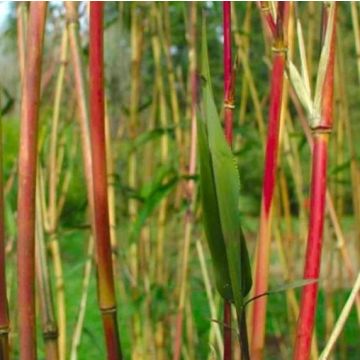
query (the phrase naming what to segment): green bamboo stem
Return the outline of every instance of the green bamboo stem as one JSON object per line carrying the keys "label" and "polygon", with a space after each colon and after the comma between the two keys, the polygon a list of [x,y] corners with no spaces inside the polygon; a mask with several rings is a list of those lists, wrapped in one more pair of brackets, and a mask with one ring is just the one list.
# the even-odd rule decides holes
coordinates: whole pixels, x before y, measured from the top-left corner
{"label": "green bamboo stem", "polygon": [[46,248],[44,236],[44,232],[43,213],[41,203],[43,201],[42,188],[41,182],[39,178],[40,174],[40,168],[38,171],[36,189],[36,232],[35,239],[36,243],[35,247],[36,251],[36,274],[38,289],[40,310],[42,325],[42,330],[45,347],[46,360],[55,360],[59,359],[58,330],[54,313],[54,308],[51,290],[49,272],[46,256]]}
{"label": "green bamboo stem", "polygon": [[62,37],[60,55],[60,64],[59,71],[56,83],[51,132],[49,156],[49,187],[48,192],[49,196],[49,200],[47,212],[48,225],[46,229],[50,237],[50,250],[52,255],[54,266],[56,282],[57,310],[58,326],[59,338],[58,342],[59,348],[59,360],[65,360],[66,354],[66,312],[64,286],[63,271],[60,250],[57,235],[58,220],[57,197],[57,186],[59,182],[59,169],[57,152],[58,144],[57,140],[59,131],[59,123],[61,104],[67,60],[67,52],[68,38],[67,29],[64,29]]}
{"label": "green bamboo stem", "polygon": [[[68,192],[73,174],[74,167],[75,157],[77,153],[78,145],[77,136],[78,136],[77,132],[74,132],[73,139],[71,143],[71,148],[70,146],[68,157],[69,165],[66,169],[63,175],[63,180],[61,186],[59,186],[57,205],[57,221],[58,223],[62,212]],[[56,162],[59,163],[59,161]]]}
{"label": "green bamboo stem", "polygon": [[110,121],[107,110],[107,108],[105,105],[105,129],[106,145],[106,149],[107,179],[107,188],[109,207],[109,215],[110,237],[113,257],[114,267],[114,271],[116,271],[116,260],[117,246],[116,223],[116,206],[115,195],[114,160],[114,154],[112,150],[112,142],[110,125]]}
{"label": "green bamboo stem", "polygon": [[37,127],[39,107],[42,55],[46,10],[47,6],[46,2],[30,3],[30,10],[26,50],[27,54],[25,62],[24,82],[22,93],[21,120],[19,166],[18,220],[18,290],[20,355],[20,360],[36,360],[35,300],[35,199],[36,168],[37,158]]}
{"label": "green bamboo stem", "polygon": [[72,337],[70,353],[70,360],[78,360],[78,348],[80,344],[83,327],[85,316],[86,309],[89,292],[89,288],[91,277],[93,265],[94,245],[94,240],[92,236],[90,236],[88,242],[87,257],[86,262],[84,268],[84,272],[82,286],[82,291],[79,305],[79,309]]}
{"label": "green bamboo stem", "polygon": [[175,74],[173,62],[170,51],[171,49],[171,31],[169,11],[169,6],[167,2],[164,2],[161,7],[160,11],[157,11],[157,17],[159,33],[163,48],[166,61],[167,73],[169,86],[170,96],[170,102],[173,120],[175,128],[175,136],[178,150],[179,154],[180,166],[180,171],[182,170],[184,165],[185,159],[182,159],[184,151],[183,147],[182,132],[180,121],[180,113],[179,102],[177,93],[176,89]]}
{"label": "green bamboo stem", "polygon": [[[208,267],[207,267],[203,248],[201,240],[196,240],[196,247],[197,251],[203,279],[210,310],[212,320],[217,319],[217,308],[214,294],[212,288],[209,273]],[[219,325],[214,321],[212,321],[210,332],[214,334],[220,357],[224,356],[223,355],[223,341]],[[209,339],[211,336],[209,333]]]}
{"label": "green bamboo stem", "polygon": [[[141,81],[141,66],[144,40],[142,12],[141,5],[134,2],[131,6],[131,67],[130,102],[130,112],[128,126],[128,135],[131,142],[135,140],[139,133],[139,110],[141,91],[140,93]],[[138,157],[137,150],[134,146],[129,154],[128,167],[128,184],[131,189],[135,191],[138,185]],[[137,242],[133,242],[130,246],[130,264],[134,287],[138,287],[139,255],[139,248]],[[142,327],[138,325],[140,321],[138,314],[134,314],[132,321],[133,327],[133,358],[139,350],[140,336],[138,330]],[[137,199],[130,198],[128,202],[128,208],[130,223],[134,222],[136,218],[138,210],[138,206]]]}
{"label": "green bamboo stem", "polygon": [[337,321],[328,341],[323,351],[320,356],[319,360],[324,360],[328,359],[333,348],[336,342],[342,331],[346,321],[350,313],[352,307],[359,292],[360,288],[360,272],[357,277],[353,287],[350,295]]}
{"label": "green bamboo stem", "polygon": [[[182,340],[183,316],[184,309],[186,305],[188,268],[190,244],[193,228],[193,224],[195,200],[196,195],[195,190],[195,185],[193,180],[189,180],[185,186],[183,195],[188,204],[188,208],[185,213],[184,218],[184,239],[181,254],[180,289],[179,293],[178,312],[176,318],[176,330],[174,339],[173,360],[180,360]],[[188,162],[188,176],[194,176],[196,169],[196,152],[197,136],[196,113],[197,91],[197,78],[196,71],[197,67],[196,46],[196,28],[197,10],[196,3],[192,2],[190,6],[189,23],[189,33],[188,37],[189,45],[189,65],[190,93],[191,101],[190,105],[191,121],[190,150]]]}
{"label": "green bamboo stem", "polygon": [[[140,77],[143,46],[142,11],[138,3],[131,3],[131,73],[130,96],[130,104],[129,127],[128,132],[130,141],[134,141],[139,132],[139,113],[141,77]],[[137,155],[135,147],[129,155],[128,168],[128,184],[131,189],[135,190],[137,185]],[[137,214],[137,199],[129,199],[128,208],[130,220],[133,223]]]}
{"label": "green bamboo stem", "polygon": [[[161,286],[166,282],[165,273],[164,244],[167,213],[168,199],[166,198],[161,201],[157,219],[157,227],[156,250],[155,256],[156,266],[156,274],[155,276],[157,284]],[[156,81],[159,93],[159,101],[160,123],[161,127],[165,129],[168,125],[164,85],[162,76],[161,57],[161,47],[159,37],[156,31],[152,36],[152,48],[154,57],[156,76],[155,82]],[[164,322],[161,320],[156,323],[156,340],[157,356],[159,360],[165,359],[165,337]],[[160,143],[160,164],[166,164],[168,160],[169,138],[165,133],[161,138]],[[156,8],[154,3],[151,10],[154,23],[156,24]]]}
{"label": "green bamboo stem", "polygon": [[70,61],[73,69],[75,90],[77,105],[79,113],[79,120],[81,139],[82,153],[87,193],[91,223],[94,227],[93,200],[92,188],[93,188],[91,151],[89,127],[89,119],[88,96],[87,89],[85,85],[86,81],[85,71],[81,54],[82,52],[80,44],[78,16],[76,3],[69,1],[65,2],[68,31],[70,50]]}

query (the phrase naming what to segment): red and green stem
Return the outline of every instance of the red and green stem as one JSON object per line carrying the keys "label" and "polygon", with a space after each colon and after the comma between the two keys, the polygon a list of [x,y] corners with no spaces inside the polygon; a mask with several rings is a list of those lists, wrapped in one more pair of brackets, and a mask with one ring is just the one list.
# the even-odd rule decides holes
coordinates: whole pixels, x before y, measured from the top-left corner
{"label": "red and green stem", "polygon": [[[223,1],[223,36],[224,40],[223,55],[224,81],[224,130],[226,139],[230,147],[232,146],[233,132],[233,78],[232,63],[231,40],[231,1]],[[223,329],[224,349],[223,360],[231,360],[232,356],[232,342],[231,319],[231,303],[225,300],[224,305],[224,325]]]}
{"label": "red and green stem", "polygon": [[104,77],[103,46],[103,2],[91,2],[90,7],[90,110],[90,125],[92,149],[93,192],[97,264],[98,282],[98,293],[99,305],[102,316],[105,336],[107,353],[107,358],[113,360],[117,360],[122,358],[117,322],[115,293],[109,222],[109,213],[107,187],[106,154],[106,150],[104,116]]}
{"label": "red and green stem", "polygon": [[[283,92],[283,83],[286,59],[286,51],[283,36],[283,28],[284,18],[288,10],[289,3],[285,2],[278,5],[278,13],[273,50],[274,49],[271,78],[271,85],[268,129],[265,156],[264,175],[263,180],[259,236],[257,251],[255,275],[255,282],[254,297],[264,293],[268,290],[269,255],[270,251],[272,208],[276,177],[278,157],[280,126],[281,108]],[[267,298],[262,296],[253,303],[252,315],[251,359],[262,359],[264,346],[265,336],[266,310]]]}
{"label": "red and green stem", "polygon": [[30,6],[30,10],[27,36],[24,81],[22,92],[20,140],[19,165],[18,220],[18,244],[17,248],[18,262],[18,304],[19,312],[18,316],[19,326],[19,359],[24,360],[36,360],[35,295],[35,193],[37,158],[37,136],[40,98],[40,90],[43,44],[47,2],[32,2]]}
{"label": "red and green stem", "polygon": [[[328,141],[332,128],[333,119],[332,119],[334,84],[335,43],[336,25],[336,16],[332,28],[327,30],[331,32],[331,40],[329,56],[324,82],[322,88],[321,109],[320,120],[318,124],[312,128],[313,134],[313,154],[310,207],[310,218],[306,254],[304,273],[304,279],[318,279],[320,273],[321,255],[323,239],[323,230],[325,210],[328,148]],[[306,360],[310,358],[311,345],[317,302],[318,286],[317,282],[304,287],[302,293],[300,311],[297,327],[295,348],[294,355],[294,360]],[[328,14],[329,9],[325,5],[323,15],[323,24],[327,24]]]}

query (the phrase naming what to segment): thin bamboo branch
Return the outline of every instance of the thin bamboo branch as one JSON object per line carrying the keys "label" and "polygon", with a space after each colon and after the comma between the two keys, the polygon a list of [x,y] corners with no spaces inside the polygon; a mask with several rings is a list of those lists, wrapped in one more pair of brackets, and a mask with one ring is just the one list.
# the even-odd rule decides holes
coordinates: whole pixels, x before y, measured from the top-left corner
{"label": "thin bamboo branch", "polygon": [[67,59],[68,36],[67,29],[64,29],[62,37],[60,59],[60,66],[56,84],[53,112],[49,156],[49,200],[47,216],[48,220],[48,227],[46,229],[50,236],[50,248],[53,260],[56,280],[57,308],[57,313],[59,330],[59,360],[65,360],[66,354],[66,312],[63,273],[61,257],[59,245],[56,232],[58,224],[57,193],[57,187],[59,180],[58,161],[57,153],[58,141],[57,143],[58,134],[61,103]]}
{"label": "thin bamboo branch", "polygon": [[79,310],[73,334],[72,339],[70,354],[70,360],[77,360],[78,356],[78,348],[80,344],[84,321],[87,302],[89,292],[89,288],[91,277],[93,261],[94,245],[94,241],[92,236],[90,236],[88,241],[87,258],[84,268],[84,273],[82,285],[82,293],[79,306]]}
{"label": "thin bamboo branch", "polygon": [[[204,252],[202,244],[200,240],[196,240],[196,246],[200,265],[203,279],[206,292],[210,309],[212,319],[217,319],[217,311],[214,297],[213,292],[211,287],[211,283],[208,271],[206,264]],[[219,325],[214,321],[212,321],[211,329],[210,331],[214,333],[220,356],[223,356],[224,347],[223,340],[221,334]]]}
{"label": "thin bamboo branch", "polygon": [[360,290],[360,273],[359,273],[349,297],[336,323],[328,341],[324,349],[319,358],[319,360],[324,360],[328,359],[332,350],[335,345],[338,338],[339,337],[349,315],[352,307]]}
{"label": "thin bamboo branch", "polygon": [[43,215],[41,202],[43,201],[41,183],[39,178],[40,174],[40,169],[38,169],[37,177],[36,192],[36,243],[35,247],[36,251],[36,274],[38,287],[40,311],[42,323],[42,329],[45,346],[46,359],[51,360],[55,360],[59,359],[58,334],[58,328],[56,322],[52,297],[49,272],[46,255],[46,248],[44,236],[44,232]]}

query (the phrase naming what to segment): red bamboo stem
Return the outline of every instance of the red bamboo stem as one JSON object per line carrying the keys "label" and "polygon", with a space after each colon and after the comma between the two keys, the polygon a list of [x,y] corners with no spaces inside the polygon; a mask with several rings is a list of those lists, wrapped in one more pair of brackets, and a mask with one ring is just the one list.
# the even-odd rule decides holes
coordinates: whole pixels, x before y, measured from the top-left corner
{"label": "red bamboo stem", "polygon": [[[275,183],[279,142],[280,115],[283,77],[285,61],[284,54],[279,53],[274,56],[273,64],[270,101],[269,120],[265,160],[260,221],[259,239],[255,275],[254,297],[267,291],[268,287],[268,279],[269,257],[271,233],[271,214]],[[264,345],[267,297],[263,297],[256,300],[253,305],[252,330],[252,358],[258,359],[262,358],[262,353]]]}
{"label": "red bamboo stem", "polygon": [[[321,112],[321,120],[313,130],[314,134],[313,141],[313,157],[311,187],[310,214],[309,231],[307,244],[304,274],[304,279],[318,279],[320,271],[322,243],[323,241],[323,233],[324,215],[326,196],[326,187],[328,144],[328,140],[332,127],[332,115],[334,83],[335,47],[336,27],[336,19],[334,19],[333,29],[329,29],[332,37],[331,40],[329,59],[326,71],[324,83],[322,89]],[[306,360],[310,358],[311,343],[317,303],[318,283],[305,286],[302,291],[301,304],[297,328],[294,356],[294,360]],[[324,23],[327,23],[328,9],[324,6]]]}
{"label": "red bamboo stem", "polygon": [[[5,262],[5,236],[4,213],[4,203],[3,160],[2,124],[0,122],[0,359],[5,360],[9,360],[9,344],[8,342],[9,324],[8,303],[7,298],[6,275]],[[0,121],[2,121],[1,117]]]}
{"label": "red bamboo stem", "polygon": [[[223,1],[223,36],[224,40],[223,55],[224,81],[224,129],[225,137],[230,147],[232,146],[233,136],[233,118],[234,96],[233,87],[234,83],[233,79],[231,41],[231,1]],[[232,356],[232,335],[231,326],[232,322],[231,311],[231,303],[224,300],[224,323],[223,327],[224,349],[223,360],[231,360]]]}
{"label": "red bamboo stem", "polygon": [[[283,91],[283,82],[286,58],[286,51],[283,39],[283,26],[284,16],[288,11],[288,2],[279,4],[274,43],[274,52],[271,79],[270,104],[268,117],[269,121],[266,147],[263,183],[259,232],[259,240],[257,250],[257,256],[255,274],[254,297],[264,293],[268,290],[269,256],[270,250],[271,235],[272,205],[275,186],[278,157],[279,140],[281,107]],[[266,308],[267,304],[267,297],[261,297],[254,302],[252,312],[251,359],[262,359],[265,339]]]}
{"label": "red bamboo stem", "polygon": [[90,7],[90,110],[91,124],[90,125],[92,148],[92,161],[94,210],[95,226],[95,232],[98,278],[98,292],[99,304],[102,315],[108,359],[122,359],[116,316],[116,305],[110,235],[107,184],[105,129],[104,120],[104,89],[103,36],[103,2],[91,2]]}
{"label": "red bamboo stem", "polygon": [[30,9],[27,42],[27,54],[25,64],[24,82],[22,92],[19,170],[18,215],[18,290],[19,322],[19,359],[24,360],[36,360],[35,298],[35,194],[37,151],[37,128],[39,109],[41,73],[43,42],[47,2],[35,2],[30,4]]}
{"label": "red bamboo stem", "polygon": [[271,13],[270,6],[268,1],[260,1],[259,0],[258,5],[262,13],[262,18],[265,23],[266,23],[269,34],[272,36],[275,34],[276,30],[276,24]]}
{"label": "red bamboo stem", "polygon": [[[323,232],[324,214],[326,187],[327,146],[327,136],[323,134],[316,134],[313,138],[313,151],[312,180],[310,207],[310,215],[308,243],[305,266],[304,277],[309,279],[318,278],[320,269],[320,261]],[[308,359],[310,355],[312,334],[314,325],[314,319],[317,297],[317,292],[318,284],[314,283],[306,286],[303,290],[301,304],[300,313],[297,331],[297,344],[295,350],[295,359]]]}

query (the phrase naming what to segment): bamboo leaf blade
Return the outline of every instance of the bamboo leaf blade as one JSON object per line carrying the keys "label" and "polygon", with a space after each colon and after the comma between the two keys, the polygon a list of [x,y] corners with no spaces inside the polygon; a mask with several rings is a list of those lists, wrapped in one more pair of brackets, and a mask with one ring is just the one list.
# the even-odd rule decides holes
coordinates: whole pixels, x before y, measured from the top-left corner
{"label": "bamboo leaf blade", "polygon": [[200,170],[200,193],[203,211],[203,219],[205,232],[211,255],[215,276],[215,280],[217,289],[223,298],[229,301],[233,301],[233,296],[230,277],[228,269],[228,263],[225,245],[223,237],[216,193],[215,183],[212,168],[212,164],[210,152],[208,145],[208,140],[204,122],[197,117],[198,137],[198,147]]}
{"label": "bamboo leaf blade", "polygon": [[208,137],[209,147],[217,199],[220,221],[228,262],[228,268],[230,276],[234,299],[238,314],[240,314],[243,301],[243,296],[246,296],[252,285],[249,257],[244,239],[241,233],[240,219],[238,205],[238,200],[240,196],[240,186],[239,175],[234,157],[224,137],[222,128],[220,124],[220,119],[216,109],[211,84],[211,79],[208,59],[206,33],[205,25],[203,26],[202,43],[202,76],[203,80],[202,99],[202,109],[205,121]]}

